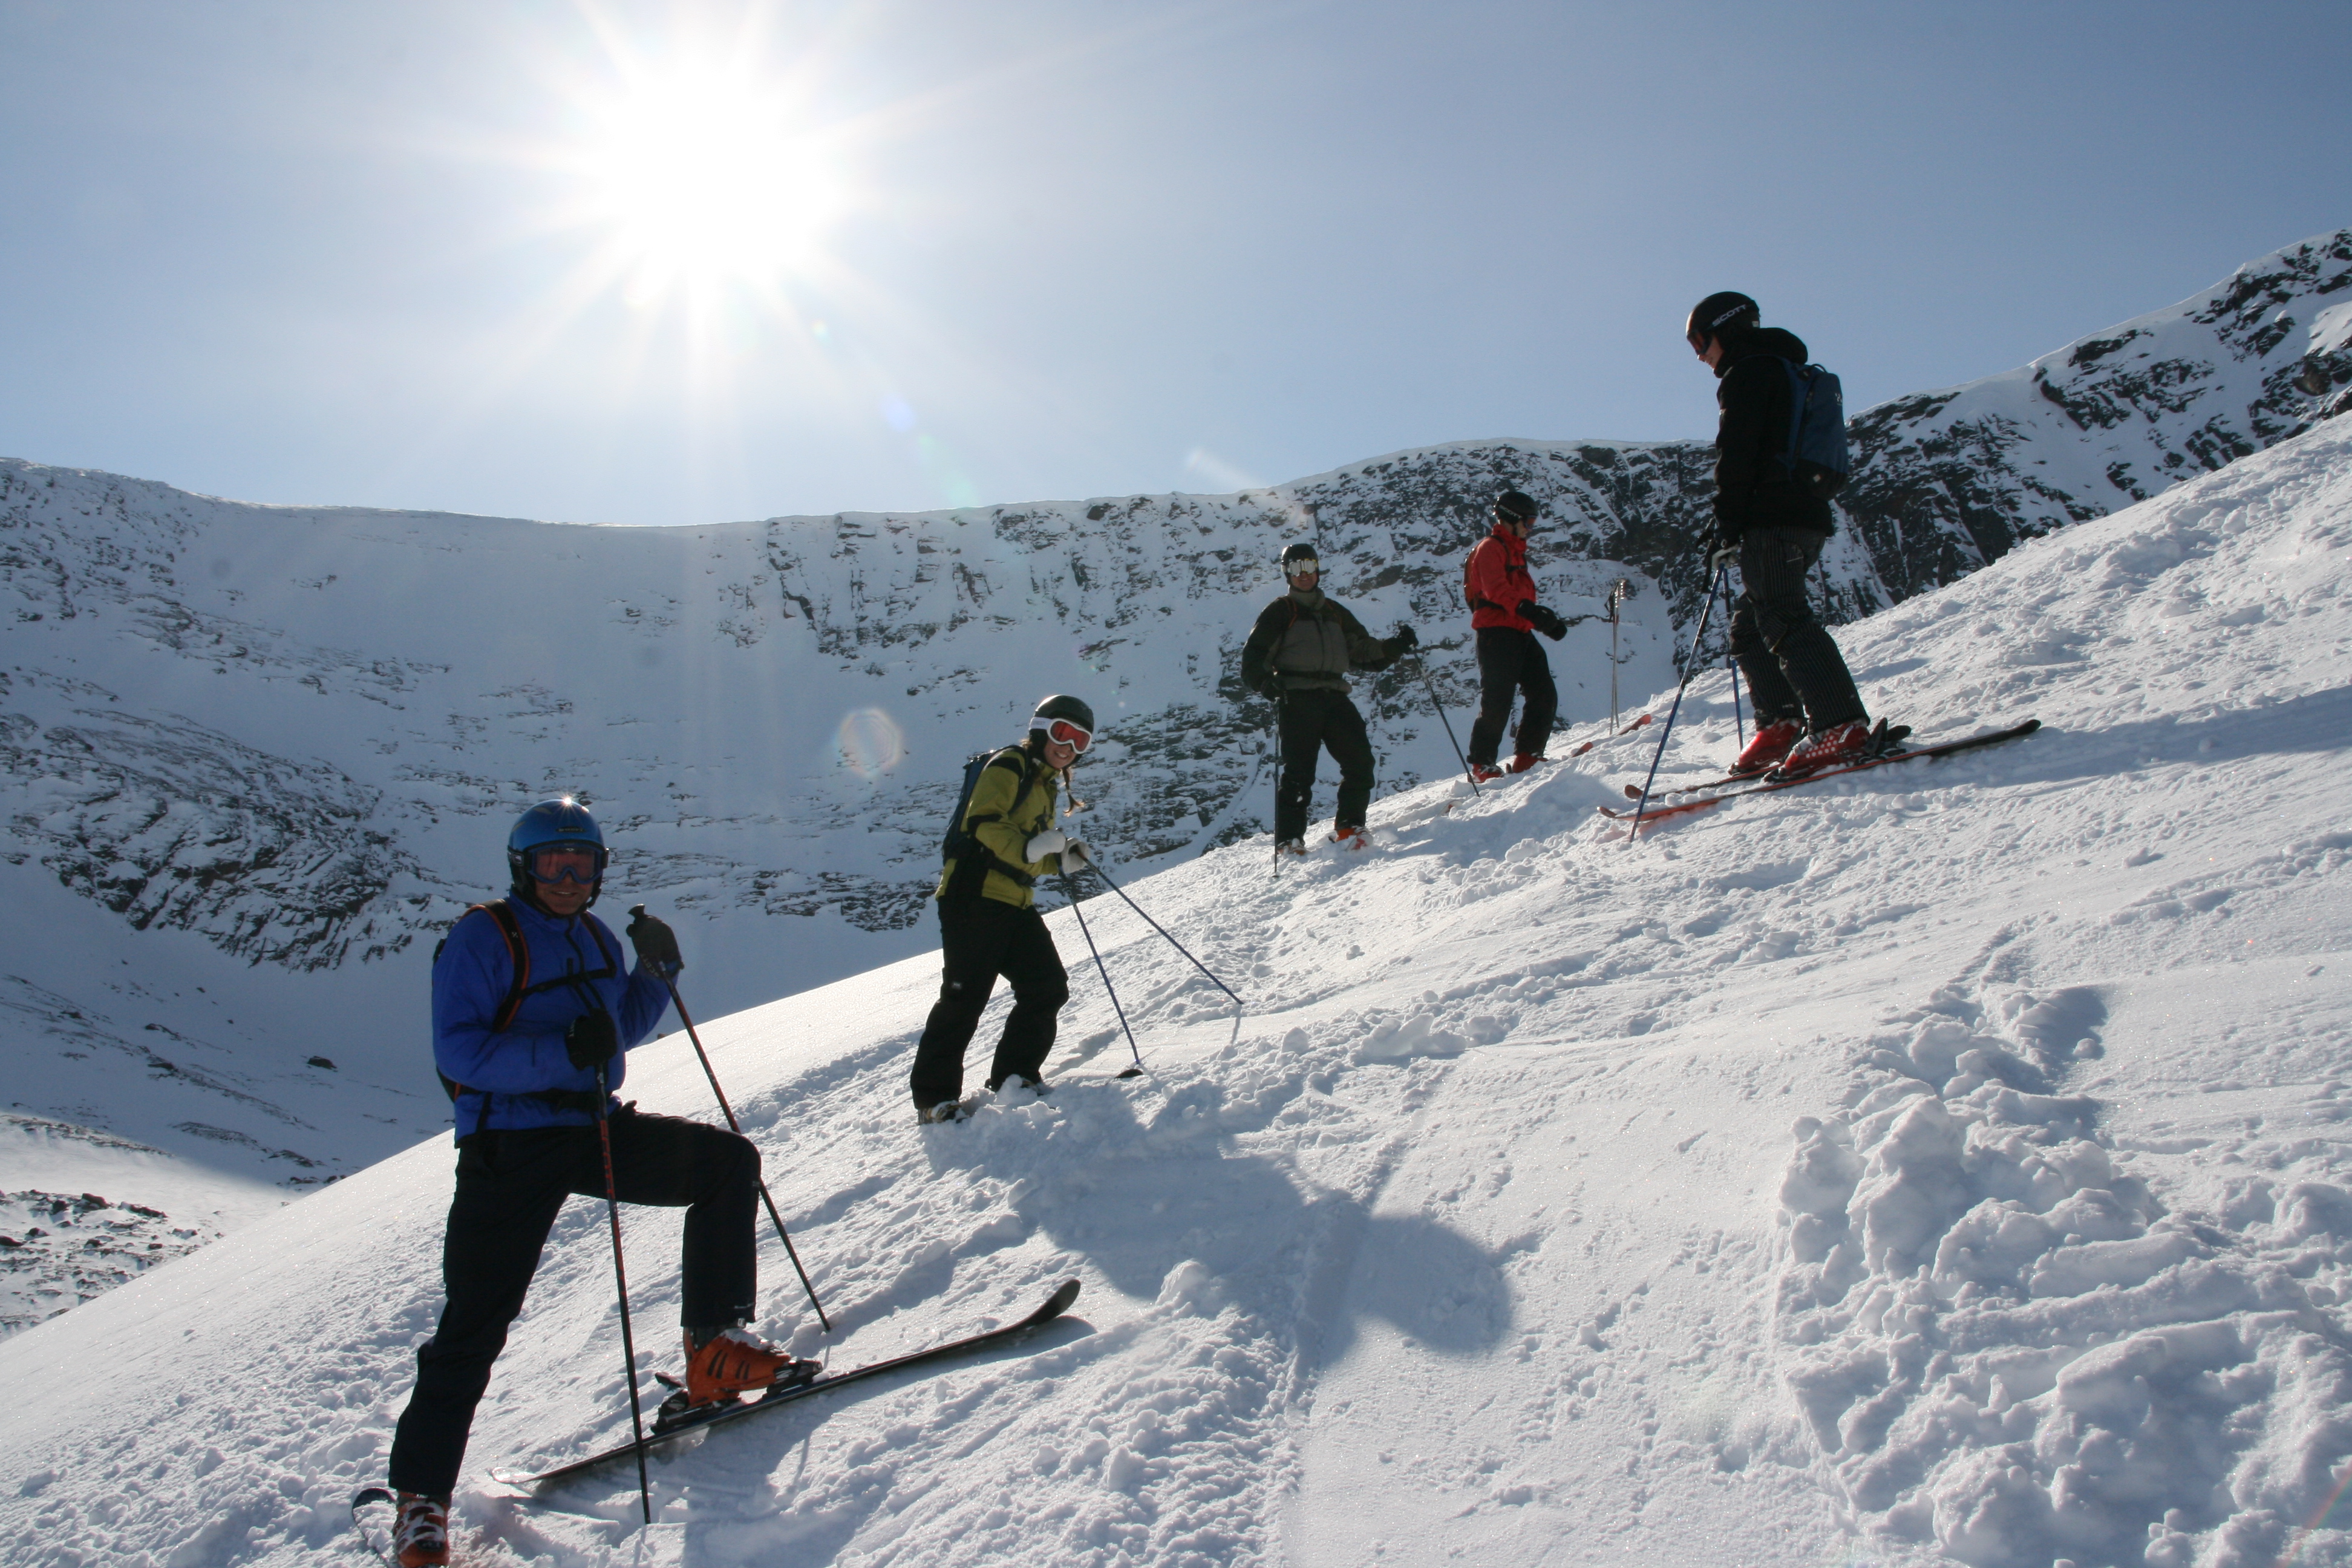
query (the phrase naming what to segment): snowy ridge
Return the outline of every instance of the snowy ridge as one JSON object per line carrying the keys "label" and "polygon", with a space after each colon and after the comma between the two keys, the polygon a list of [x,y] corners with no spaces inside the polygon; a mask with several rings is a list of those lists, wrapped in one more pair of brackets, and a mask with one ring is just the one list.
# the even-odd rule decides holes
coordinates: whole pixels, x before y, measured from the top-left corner
{"label": "snowy ridge", "polygon": [[1857,470],[1837,504],[1861,538],[1894,603],[1959,577],[2030,539],[2110,511],[2278,443],[2352,405],[2352,228],[2314,237],[2242,266],[2231,277],[2184,301],[2084,337],[2016,370],[1956,388],[1897,398],[1861,413],[1850,424]]}
{"label": "snowy ridge", "polygon": [[[1468,799],[1433,783],[1375,806],[1376,851],[1269,871],[1262,837],[1128,884],[1252,1004],[1243,1016],[1115,901],[1088,916],[1154,1073],[1119,1084],[1125,1048],[1068,911],[1049,918],[1075,975],[1052,1098],[989,1100],[965,1126],[915,1129],[901,1075],[937,977],[919,956],[703,1028],[854,1363],[1026,1311],[1062,1276],[1086,1281],[1075,1316],[1021,1350],[749,1422],[656,1468],[659,1521],[640,1534],[627,1475],[523,1503],[471,1482],[458,1500],[459,1545],[474,1563],[1492,1563],[2270,1564],[2352,1558],[2352,1521],[2328,1512],[2352,1449],[2343,1403],[2352,1198],[2342,1127],[2352,847],[2336,820],[2352,718],[2352,428],[2336,424],[2011,557],[1846,634],[1874,706],[1933,735],[2036,713],[2048,727],[2022,743],[1741,802],[1631,842],[1592,814],[1647,757],[1636,737]],[[28,1564],[340,1562],[344,1498],[375,1479],[432,1310],[449,1151],[435,1140],[0,1345],[12,1407],[0,1420],[0,1529]],[[601,1212],[567,1208],[477,1425],[469,1474],[610,1444],[627,1422]],[[629,1214],[639,1342],[659,1365],[677,1300],[676,1216]],[[1696,778],[1733,743],[1721,677],[1695,682],[1667,771]],[[710,1115],[694,1059],[673,1042],[646,1047],[630,1082],[647,1110]],[[773,1246],[765,1247],[767,1328],[822,1346]]]}

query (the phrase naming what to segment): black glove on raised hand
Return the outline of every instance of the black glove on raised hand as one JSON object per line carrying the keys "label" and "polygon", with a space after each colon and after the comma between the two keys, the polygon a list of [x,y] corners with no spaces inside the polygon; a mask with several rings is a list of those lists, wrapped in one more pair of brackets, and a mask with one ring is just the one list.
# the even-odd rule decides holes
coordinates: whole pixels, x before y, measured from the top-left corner
{"label": "black glove on raised hand", "polygon": [[601,1009],[583,1014],[574,1019],[564,1033],[564,1043],[567,1053],[574,1068],[597,1068],[609,1061],[618,1051],[617,1033],[611,1016]]}
{"label": "black glove on raised hand", "polygon": [[1418,636],[1413,626],[1401,623],[1391,641],[1399,652],[1412,651],[1418,647]]}
{"label": "black glove on raised hand", "polygon": [[625,931],[633,944],[641,965],[649,968],[659,977],[668,979],[682,972],[683,964],[674,931],[666,922],[647,913],[643,904],[630,908],[632,919]]}

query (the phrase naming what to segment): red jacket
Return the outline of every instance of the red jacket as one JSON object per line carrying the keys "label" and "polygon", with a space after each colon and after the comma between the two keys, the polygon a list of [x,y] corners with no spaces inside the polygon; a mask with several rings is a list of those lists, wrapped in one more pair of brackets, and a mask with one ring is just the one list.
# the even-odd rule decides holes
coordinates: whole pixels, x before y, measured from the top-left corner
{"label": "red jacket", "polygon": [[1473,548],[1465,568],[1465,594],[1473,606],[1473,628],[1502,627],[1532,632],[1532,624],[1517,614],[1517,605],[1539,597],[1528,569],[1526,542],[1499,521],[1488,536]]}

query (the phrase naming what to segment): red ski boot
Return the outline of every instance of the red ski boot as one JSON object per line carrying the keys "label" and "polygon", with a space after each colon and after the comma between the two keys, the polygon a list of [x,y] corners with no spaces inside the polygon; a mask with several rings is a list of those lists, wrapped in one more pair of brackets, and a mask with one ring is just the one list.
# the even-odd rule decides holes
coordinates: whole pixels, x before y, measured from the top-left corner
{"label": "red ski boot", "polygon": [[393,1541],[394,1556],[400,1568],[440,1568],[449,1563],[447,1512],[448,1500],[402,1491],[396,1499],[397,1514]]}
{"label": "red ski boot", "polygon": [[1516,754],[1508,765],[1507,772],[1513,774],[1525,773],[1536,765],[1548,760],[1540,754],[1520,752]]}
{"label": "red ski boot", "polygon": [[1370,847],[1369,839],[1362,826],[1336,826],[1331,840],[1344,849],[1360,851]]}
{"label": "red ski boot", "polygon": [[1802,737],[1802,726],[1794,720],[1783,720],[1759,726],[1753,737],[1730,767],[1728,776],[1734,780],[1766,773],[1784,760]]}
{"label": "red ski boot", "polygon": [[1874,735],[1869,721],[1859,720],[1834,726],[1809,736],[1792,750],[1773,774],[1774,778],[1793,778],[1861,760],[1868,753]]}
{"label": "red ski boot", "polygon": [[1469,764],[1469,774],[1475,783],[1482,784],[1496,781],[1505,776],[1502,770],[1489,763],[1474,763]]}

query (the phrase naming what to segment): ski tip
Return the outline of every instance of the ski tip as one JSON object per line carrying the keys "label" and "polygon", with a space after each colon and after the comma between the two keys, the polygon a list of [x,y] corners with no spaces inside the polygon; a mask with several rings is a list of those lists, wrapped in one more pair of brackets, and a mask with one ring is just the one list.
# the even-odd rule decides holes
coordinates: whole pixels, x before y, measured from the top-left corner
{"label": "ski tip", "polygon": [[352,1498],[351,1508],[355,1510],[373,1503],[394,1503],[396,1500],[393,1492],[384,1487],[372,1486],[362,1489]]}
{"label": "ski tip", "polygon": [[1045,1302],[1029,1320],[1034,1324],[1042,1324],[1062,1315],[1076,1300],[1081,1289],[1081,1280],[1074,1277],[1061,1282]]}
{"label": "ski tip", "polygon": [[505,1467],[491,1467],[487,1473],[490,1479],[499,1484],[520,1490],[528,1490],[537,1479],[532,1474]]}

